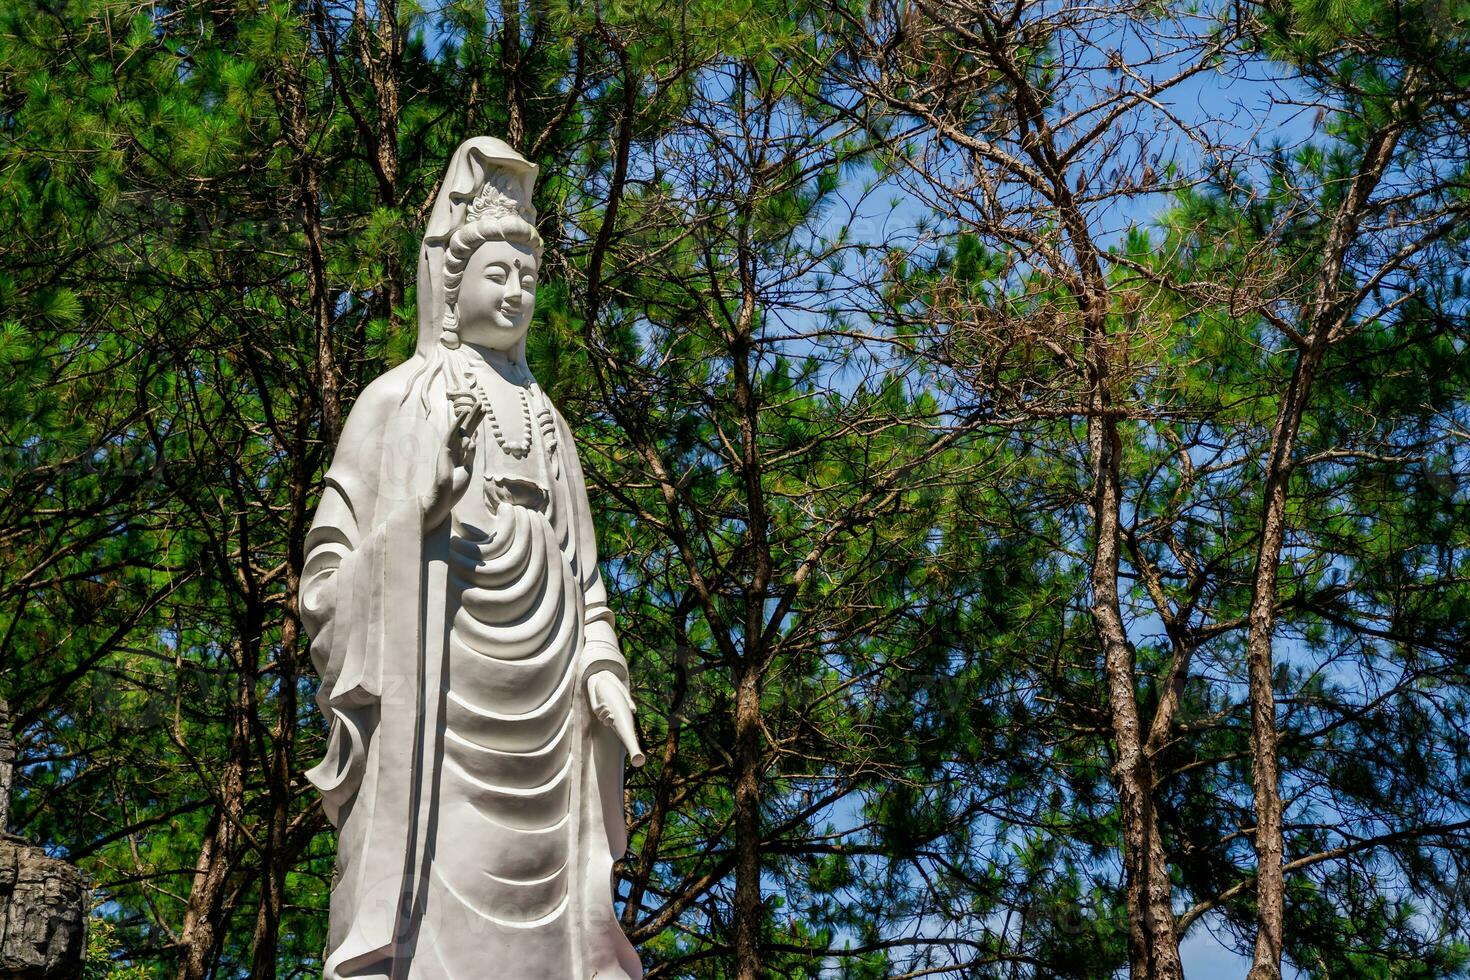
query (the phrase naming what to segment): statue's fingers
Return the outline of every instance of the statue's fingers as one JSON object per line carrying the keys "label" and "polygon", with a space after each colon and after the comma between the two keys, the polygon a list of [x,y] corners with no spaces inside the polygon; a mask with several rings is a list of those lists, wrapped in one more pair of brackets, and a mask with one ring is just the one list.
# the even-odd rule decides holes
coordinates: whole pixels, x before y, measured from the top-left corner
{"label": "statue's fingers", "polygon": [[485,414],[486,410],[485,405],[476,399],[469,407],[467,416],[462,426],[466,435],[472,438]]}
{"label": "statue's fingers", "polygon": [[480,419],[483,415],[483,409],[476,405],[465,415],[457,418],[446,439],[446,446],[452,454],[457,464],[466,465],[472,458],[472,453],[475,442],[474,436]]}
{"label": "statue's fingers", "polygon": [[454,405],[455,418],[447,437],[446,443],[458,442],[473,432],[478,425],[484,413],[484,407],[475,399],[462,405],[457,402]]}

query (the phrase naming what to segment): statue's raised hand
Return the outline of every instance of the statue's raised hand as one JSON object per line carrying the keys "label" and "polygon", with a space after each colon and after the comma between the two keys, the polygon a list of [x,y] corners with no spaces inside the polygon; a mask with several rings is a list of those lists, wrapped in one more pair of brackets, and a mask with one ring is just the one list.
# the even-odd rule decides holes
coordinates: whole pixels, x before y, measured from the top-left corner
{"label": "statue's raised hand", "polygon": [[590,707],[599,720],[613,731],[624,745],[633,766],[640,767],[645,763],[645,756],[639,745],[634,722],[634,708],[631,694],[621,677],[609,670],[599,670],[591,675],[587,681]]}
{"label": "statue's raised hand", "polygon": [[455,393],[452,397],[454,409],[454,421],[443,444],[436,455],[434,481],[429,491],[422,500],[424,530],[429,531],[440,526],[468,487],[471,481],[476,432],[485,411],[484,406],[470,393]]}

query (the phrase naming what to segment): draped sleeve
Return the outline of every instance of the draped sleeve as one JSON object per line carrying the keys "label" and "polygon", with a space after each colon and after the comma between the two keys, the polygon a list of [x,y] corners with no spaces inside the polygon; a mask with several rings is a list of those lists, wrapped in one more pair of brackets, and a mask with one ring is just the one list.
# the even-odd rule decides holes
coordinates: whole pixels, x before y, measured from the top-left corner
{"label": "draped sleeve", "polygon": [[575,514],[575,531],[577,538],[578,571],[584,596],[585,620],[585,642],[580,673],[585,677],[598,670],[613,670],[626,684],[629,678],[626,660],[621,650],[615,626],[615,617],[608,603],[607,591],[599,570],[595,530],[584,475],[569,426],[558,410],[556,417],[559,442],[566,456],[568,484]]}
{"label": "draped sleeve", "polygon": [[398,486],[389,454],[395,449],[394,399],[391,385],[374,383],[363,393],[344,427],[305,546],[306,554],[300,590],[300,614],[311,641],[310,654],[321,681],[315,700],[330,725],[326,756],[306,775],[321,793],[326,816],[340,829],[343,810],[353,802],[363,784],[373,737],[380,723],[384,698],[403,700],[411,665],[385,657],[385,646],[393,632],[384,625],[409,614],[417,621],[422,513],[416,494]]}

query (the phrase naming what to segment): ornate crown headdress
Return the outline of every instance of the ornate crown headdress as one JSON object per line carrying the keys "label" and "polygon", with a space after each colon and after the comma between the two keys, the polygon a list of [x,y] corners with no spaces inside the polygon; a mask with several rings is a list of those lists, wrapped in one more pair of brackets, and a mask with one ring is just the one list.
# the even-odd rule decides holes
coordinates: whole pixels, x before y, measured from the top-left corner
{"label": "ornate crown headdress", "polygon": [[472,224],[484,218],[501,218],[515,216],[533,224],[535,220],[535,210],[528,200],[521,199],[525,189],[521,178],[507,169],[497,168],[488,173],[480,190],[472,202],[466,214],[465,223]]}

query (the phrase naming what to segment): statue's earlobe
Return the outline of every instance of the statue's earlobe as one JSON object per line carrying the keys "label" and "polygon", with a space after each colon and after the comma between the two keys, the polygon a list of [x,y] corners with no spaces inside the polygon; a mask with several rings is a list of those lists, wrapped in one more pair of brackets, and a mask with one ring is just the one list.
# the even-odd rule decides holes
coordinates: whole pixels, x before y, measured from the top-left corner
{"label": "statue's earlobe", "polygon": [[453,306],[447,306],[445,313],[444,322],[440,338],[442,344],[449,349],[456,349],[461,345],[457,327],[457,309]]}

